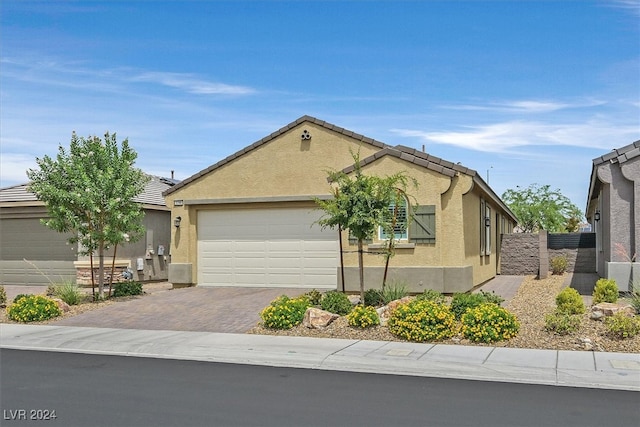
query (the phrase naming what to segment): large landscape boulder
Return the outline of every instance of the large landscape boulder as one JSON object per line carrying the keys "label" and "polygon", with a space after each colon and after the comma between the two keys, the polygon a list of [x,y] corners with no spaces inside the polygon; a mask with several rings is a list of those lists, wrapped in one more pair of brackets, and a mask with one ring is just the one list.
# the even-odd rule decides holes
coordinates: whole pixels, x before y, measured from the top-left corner
{"label": "large landscape boulder", "polygon": [[340,316],[336,314],[327,311],[312,307],[311,307],[306,310],[303,320],[303,325],[308,328],[313,329],[319,329],[327,327],[328,325]]}
{"label": "large landscape boulder", "polygon": [[376,309],[380,320],[380,324],[385,327],[392,313],[399,305],[409,303],[414,297],[407,296],[397,300],[391,301],[389,304]]}
{"label": "large landscape boulder", "polygon": [[70,311],[70,306],[65,302],[61,299],[57,298],[52,298],[52,299],[56,304],[58,307],[62,312],[66,312]]}
{"label": "large landscape boulder", "polygon": [[592,306],[591,311],[590,318],[596,320],[602,320],[608,316],[612,316],[619,312],[622,312],[630,316],[635,315],[635,310],[630,304],[626,303],[611,303],[603,302]]}

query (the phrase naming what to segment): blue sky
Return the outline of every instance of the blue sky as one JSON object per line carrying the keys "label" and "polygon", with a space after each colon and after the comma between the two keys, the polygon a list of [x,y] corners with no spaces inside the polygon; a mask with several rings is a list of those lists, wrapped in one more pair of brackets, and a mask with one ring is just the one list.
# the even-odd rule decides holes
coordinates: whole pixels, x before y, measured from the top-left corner
{"label": "blue sky", "polygon": [[3,0],[0,7],[0,186],[26,182],[25,169],[35,166],[35,158],[56,153],[58,145],[68,146],[72,130],[83,136],[115,132],[139,153],[138,166],[148,173],[184,179],[306,114],[393,145],[408,145],[479,171],[500,196],[506,189],[537,183],[559,189],[583,210],[586,202],[592,159],[640,139],[640,0],[554,1],[329,1],[321,2],[299,1],[50,1]]}

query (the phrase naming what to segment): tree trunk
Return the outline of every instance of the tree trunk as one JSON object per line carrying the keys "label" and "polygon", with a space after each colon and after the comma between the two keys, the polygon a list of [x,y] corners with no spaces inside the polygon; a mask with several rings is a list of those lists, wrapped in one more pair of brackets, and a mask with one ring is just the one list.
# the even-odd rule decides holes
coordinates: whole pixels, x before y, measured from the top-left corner
{"label": "tree trunk", "polygon": [[363,255],[363,240],[358,238],[358,257],[359,269],[360,291],[360,298],[361,298],[360,302],[364,305],[364,293],[365,295],[364,286],[364,278]]}
{"label": "tree trunk", "polygon": [[112,289],[113,279],[115,272],[115,265],[117,250],[118,245],[117,242],[114,246],[113,260],[112,261],[110,278],[109,283],[109,291],[108,296],[111,297],[112,293]]}
{"label": "tree trunk", "polygon": [[104,250],[105,252],[104,246],[104,242],[100,242],[98,255],[99,254],[98,280],[98,288],[99,298],[102,299],[104,298]]}

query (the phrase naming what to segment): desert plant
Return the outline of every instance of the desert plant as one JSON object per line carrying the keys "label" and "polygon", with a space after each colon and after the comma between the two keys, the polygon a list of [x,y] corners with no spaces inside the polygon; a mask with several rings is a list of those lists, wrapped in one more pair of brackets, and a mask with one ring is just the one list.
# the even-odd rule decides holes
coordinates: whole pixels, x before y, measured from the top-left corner
{"label": "desert plant", "polygon": [[484,303],[480,305],[470,309],[462,316],[462,329],[463,335],[471,341],[488,343],[498,341],[507,340],[516,336],[520,326],[517,317],[505,309],[493,303]]}
{"label": "desert plant", "polygon": [[377,312],[374,307],[370,306],[357,305],[347,316],[347,318],[349,325],[355,327],[366,328],[371,326],[380,325],[380,320]]}
{"label": "desert plant", "polygon": [[20,322],[29,322],[46,320],[60,315],[61,311],[56,302],[45,296],[41,295],[23,295],[7,308],[7,314],[10,319]]}
{"label": "desert plant", "polygon": [[13,303],[15,303],[22,298],[27,297],[35,296],[32,294],[19,294],[15,296],[13,300]]}
{"label": "desert plant", "polygon": [[141,295],[143,292],[143,287],[141,283],[133,281],[127,281],[123,282],[115,283],[114,287],[113,296],[115,297],[130,296]]}
{"label": "desert plant", "polygon": [[441,304],[445,302],[445,298],[443,294],[435,290],[431,289],[427,289],[422,293],[417,295],[416,298],[418,300],[425,300],[430,301]]}
{"label": "desert plant", "polygon": [[438,340],[449,338],[456,333],[456,322],[453,314],[447,305],[425,300],[420,300],[414,299],[408,303],[399,305],[392,313],[387,324],[390,332],[399,337],[411,341],[420,342]]}
{"label": "desert plant", "polygon": [[376,289],[369,289],[365,291],[364,298],[364,306],[371,306],[376,307],[380,306],[384,304],[382,295],[380,290]]}
{"label": "desert plant", "polygon": [[556,256],[552,258],[551,257],[550,263],[553,276],[554,275],[561,275],[565,273],[567,269],[568,263],[568,259],[564,256]]}
{"label": "desert plant", "polygon": [[326,311],[336,314],[341,315],[346,315],[351,311],[353,307],[351,303],[346,294],[336,291],[329,291],[325,293],[320,302],[321,308]]}
{"label": "desert plant", "polygon": [[501,296],[495,293],[495,291],[488,292],[488,291],[481,290],[479,293],[483,298],[485,303],[493,303],[499,306],[505,301]]}
{"label": "desert plant", "polygon": [[640,333],[640,317],[636,316],[630,316],[623,312],[618,312],[613,315],[606,318],[605,323],[609,335],[610,335],[616,338],[623,339],[634,337]]}
{"label": "desert plant", "polygon": [[45,295],[48,296],[55,296],[56,294],[56,290],[57,286],[53,284],[51,284],[47,286],[47,289]]}
{"label": "desert plant", "polygon": [[467,310],[478,306],[486,302],[485,298],[482,294],[478,293],[455,293],[450,304],[451,310],[455,316],[456,319],[461,319],[463,315]]}
{"label": "desert plant", "polygon": [[387,304],[392,301],[400,299],[408,295],[407,287],[405,283],[397,282],[388,285],[384,287],[384,288],[381,292],[383,303]]}
{"label": "desert plant", "polygon": [[54,295],[69,305],[76,305],[80,303],[83,297],[83,295],[78,286],[74,283],[68,282],[55,287],[55,291]]}
{"label": "desert plant", "polygon": [[3,285],[0,285],[0,307],[2,307],[6,306],[7,298],[7,297],[5,289]]}
{"label": "desert plant", "polygon": [[310,304],[314,306],[318,306],[322,297],[322,293],[315,289],[312,289],[312,290],[304,294],[309,300]]}
{"label": "desert plant", "polygon": [[566,335],[579,329],[582,317],[582,316],[575,314],[571,314],[557,310],[552,313],[545,316],[545,329],[548,331],[553,332],[559,335]]}
{"label": "desert plant", "polygon": [[593,303],[597,304],[602,302],[613,303],[617,302],[619,294],[617,285],[615,280],[611,279],[600,278],[596,283],[593,294]]}
{"label": "desert plant", "polygon": [[636,314],[640,314],[640,285],[638,284],[634,284],[630,293],[629,297],[629,301],[631,305],[635,310]]}
{"label": "desert plant", "polygon": [[585,306],[581,296],[577,290],[573,288],[567,287],[562,290],[556,297],[557,312],[570,315],[579,314],[583,314],[585,311]]}
{"label": "desert plant", "polygon": [[265,327],[275,329],[289,329],[300,324],[304,318],[305,311],[311,306],[309,299],[304,296],[304,295],[293,299],[285,295],[282,295],[271,302],[269,306],[265,307],[260,314]]}

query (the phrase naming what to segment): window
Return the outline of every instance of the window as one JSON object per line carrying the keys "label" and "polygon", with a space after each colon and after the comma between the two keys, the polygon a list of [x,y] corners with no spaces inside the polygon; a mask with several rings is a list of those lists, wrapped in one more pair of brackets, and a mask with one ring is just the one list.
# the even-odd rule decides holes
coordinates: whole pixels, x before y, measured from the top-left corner
{"label": "window", "polygon": [[[407,201],[403,198],[397,206],[394,202],[389,206],[390,218],[395,218],[394,233],[394,240],[408,240],[407,219]],[[389,236],[383,227],[379,227],[379,240],[387,240]]]}

